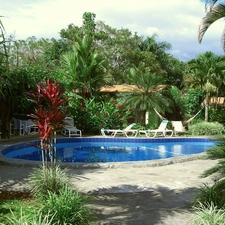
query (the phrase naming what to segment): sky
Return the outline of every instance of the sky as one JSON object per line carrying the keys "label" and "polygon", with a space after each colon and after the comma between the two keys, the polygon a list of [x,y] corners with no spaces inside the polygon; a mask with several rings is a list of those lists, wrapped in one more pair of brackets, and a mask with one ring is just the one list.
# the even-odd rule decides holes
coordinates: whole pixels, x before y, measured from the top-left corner
{"label": "sky", "polygon": [[208,30],[205,34],[201,44],[199,44],[197,39],[198,33],[198,27],[205,13],[204,1],[200,0],[162,0],[158,1],[150,0],[115,0],[111,1],[97,0],[83,0],[79,1],[75,0],[0,0],[0,14],[2,22],[8,35],[14,34],[16,40],[25,39],[34,36],[38,38],[60,38],[59,33],[61,29],[66,29],[68,25],[72,23],[76,26],[82,26],[82,17],[85,12],[90,12],[96,14],[96,21],[101,21],[113,28],[121,29],[126,28],[140,36],[147,37],[157,33],[157,42],[163,41],[168,42],[172,45],[172,49],[168,52],[178,59],[183,61],[187,61],[206,51],[211,51],[218,55],[223,55],[224,53],[222,49],[221,40],[222,33],[225,25],[223,20],[215,22]]}

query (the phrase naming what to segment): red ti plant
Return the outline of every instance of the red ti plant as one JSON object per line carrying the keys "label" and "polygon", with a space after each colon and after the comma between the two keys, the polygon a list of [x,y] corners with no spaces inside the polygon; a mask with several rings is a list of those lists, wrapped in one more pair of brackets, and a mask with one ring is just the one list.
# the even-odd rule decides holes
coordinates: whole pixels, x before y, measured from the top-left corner
{"label": "red ti plant", "polygon": [[54,83],[48,80],[45,82],[41,82],[39,86],[38,84],[35,92],[29,92],[27,95],[29,100],[33,101],[36,106],[33,114],[27,115],[35,120],[38,127],[40,136],[42,153],[42,158],[43,166],[47,165],[48,161],[48,156],[50,157],[50,161],[51,167],[56,167],[56,131],[63,126],[63,120],[66,116],[66,107],[62,105],[68,100],[63,97],[63,93],[60,86],[56,81]]}

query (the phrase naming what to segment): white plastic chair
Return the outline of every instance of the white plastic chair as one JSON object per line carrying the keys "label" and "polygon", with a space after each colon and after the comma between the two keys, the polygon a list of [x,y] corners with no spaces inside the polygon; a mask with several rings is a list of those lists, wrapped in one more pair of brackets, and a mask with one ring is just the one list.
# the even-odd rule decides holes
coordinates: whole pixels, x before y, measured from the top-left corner
{"label": "white plastic chair", "polygon": [[72,137],[75,136],[80,136],[81,138],[82,134],[82,133],[80,129],[78,129],[74,126],[74,122],[73,118],[69,117],[66,117],[63,121],[65,124],[62,129],[62,134],[66,136]]}
{"label": "white plastic chair", "polygon": [[182,123],[182,121],[172,121],[172,123],[171,121],[172,125],[174,131],[174,135],[177,136],[177,134],[185,134],[186,132],[186,131]]}

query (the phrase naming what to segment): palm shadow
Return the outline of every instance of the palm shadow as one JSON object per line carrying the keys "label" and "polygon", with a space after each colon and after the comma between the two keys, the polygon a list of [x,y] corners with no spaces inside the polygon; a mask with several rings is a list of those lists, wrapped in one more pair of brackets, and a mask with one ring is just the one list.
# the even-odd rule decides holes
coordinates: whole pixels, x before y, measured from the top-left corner
{"label": "palm shadow", "polygon": [[11,167],[3,166],[2,168],[0,165],[0,171],[1,169],[0,176],[0,190],[11,190],[25,192],[29,192],[29,189],[27,183],[28,183],[29,169],[30,168],[24,168],[23,171],[18,174],[17,167],[13,167],[15,170],[14,174],[13,172],[12,174],[12,170],[7,171],[9,170],[6,169]]}
{"label": "palm shadow", "polygon": [[[113,187],[107,189],[96,191],[92,193],[93,199],[90,205],[94,213],[97,217],[95,222],[98,224],[112,224],[135,225],[140,224],[144,225],[165,224],[188,224],[190,221],[193,213],[192,206],[193,200],[198,192],[198,188],[190,188],[179,190],[171,190],[164,187],[160,187],[147,191],[140,190],[139,186],[130,185],[126,185],[126,187]],[[126,192],[122,192],[125,188]]]}

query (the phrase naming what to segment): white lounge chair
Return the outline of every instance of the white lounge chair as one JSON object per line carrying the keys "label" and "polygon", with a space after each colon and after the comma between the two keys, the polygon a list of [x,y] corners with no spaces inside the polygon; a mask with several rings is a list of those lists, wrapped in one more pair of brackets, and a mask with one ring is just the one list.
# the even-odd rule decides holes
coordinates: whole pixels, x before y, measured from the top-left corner
{"label": "white lounge chair", "polygon": [[171,121],[174,133],[175,136],[177,136],[177,134],[185,134],[186,132],[186,131],[182,123],[182,121]]}
{"label": "white lounge chair", "polygon": [[101,134],[105,137],[115,137],[117,135],[123,135],[127,137],[136,137],[136,136],[138,132],[138,130],[130,129],[136,124],[134,123],[131,124],[124,129],[106,129],[102,128],[101,130]]}
{"label": "white lounge chair", "polygon": [[62,129],[62,134],[66,136],[72,137],[75,136],[80,136],[81,138],[82,134],[82,133],[80,129],[78,129],[74,126],[74,122],[73,118],[69,117],[66,117],[63,121],[65,124]]}
{"label": "white lounge chair", "polygon": [[145,134],[146,137],[150,137],[148,135],[148,130],[140,130],[138,131],[139,135],[144,134]]}
{"label": "white lounge chair", "polygon": [[141,130],[140,129],[139,134],[143,133],[148,137],[156,137],[158,133],[159,134],[160,134],[165,137],[166,137],[168,132],[171,135],[169,135],[170,137],[173,136],[173,130],[168,129],[166,128],[168,123],[168,120],[163,120],[160,124],[158,128],[153,130]]}

